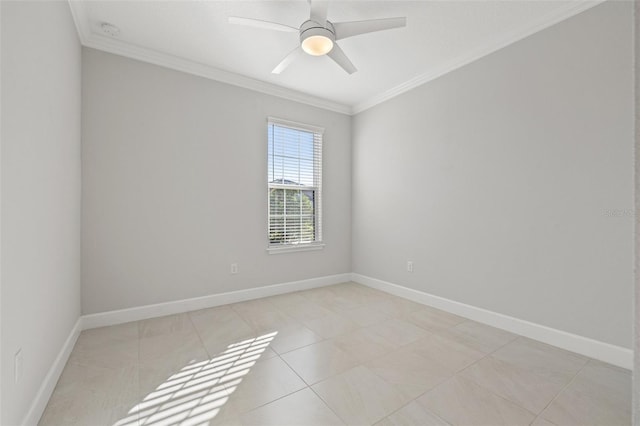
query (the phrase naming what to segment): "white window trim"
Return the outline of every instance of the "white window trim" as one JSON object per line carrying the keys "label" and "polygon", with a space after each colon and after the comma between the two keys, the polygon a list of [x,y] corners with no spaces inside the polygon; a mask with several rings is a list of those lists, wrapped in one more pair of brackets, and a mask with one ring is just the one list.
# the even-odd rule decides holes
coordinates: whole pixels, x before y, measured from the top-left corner
{"label": "white window trim", "polygon": [[[307,243],[295,243],[276,245],[272,245],[267,241],[267,249],[268,254],[281,254],[295,252],[322,250],[325,245],[324,240]],[[296,122],[275,117],[269,116],[267,119],[267,124],[271,124],[280,125],[294,129],[320,134],[323,137],[321,149],[324,150],[324,128],[322,127]],[[315,214],[319,221],[322,221],[322,203],[323,205],[322,195],[320,195],[320,212]],[[278,185],[270,184],[267,180],[267,195],[270,188]],[[267,230],[269,227],[269,214],[267,214]],[[322,159],[321,157],[320,172],[322,175]],[[322,227],[322,223],[319,225]]]}
{"label": "white window trim", "polygon": [[295,252],[310,251],[322,250],[326,244],[323,242],[311,242],[313,243],[291,244],[287,245],[283,245],[279,247],[275,246],[271,246],[267,248],[267,252],[272,255],[275,254],[279,254]]}
{"label": "white window trim", "polygon": [[278,124],[298,130],[316,133],[323,135],[325,130],[323,127],[305,124],[273,117],[267,117],[267,123]]}

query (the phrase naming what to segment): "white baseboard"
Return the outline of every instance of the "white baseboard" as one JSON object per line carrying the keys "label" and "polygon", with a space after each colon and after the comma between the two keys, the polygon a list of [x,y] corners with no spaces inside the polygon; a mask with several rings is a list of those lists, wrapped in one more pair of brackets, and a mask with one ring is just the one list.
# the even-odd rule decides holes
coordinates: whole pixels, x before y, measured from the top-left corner
{"label": "white baseboard", "polygon": [[25,426],[33,426],[37,425],[43,413],[61,374],[73,349],[77,339],[82,329],[82,316],[76,322],[40,387],[26,415],[21,424]]}
{"label": "white baseboard", "polygon": [[82,316],[78,319],[46,376],[21,424],[28,426],[35,426],[40,419],[77,340],[79,335],[82,330],[117,324],[217,306],[292,292],[347,282],[352,278],[350,273],[340,274],[285,283],[218,294],[126,309]]}
{"label": "white baseboard", "polygon": [[255,288],[120,310],[81,316],[75,324],[38,391],[22,423],[28,426],[37,425],[81,331],[87,329],[174,314],[309,289],[352,281],[401,297],[458,315],[592,358],[631,370],[633,366],[633,351],[628,349],[487,310],[359,274],[353,273],[346,273]]}
{"label": "white baseboard", "polygon": [[458,315],[473,320],[548,344],[592,358],[630,370],[633,368],[633,351],[628,349],[549,327],[462,303],[359,274],[354,273],[350,275],[352,281],[401,297]]}
{"label": "white baseboard", "polygon": [[351,280],[351,273],[339,274],[254,288],[187,299],[163,303],[86,315],[83,316],[83,329],[88,329],[119,324],[129,322],[202,309],[276,295],[346,282]]}

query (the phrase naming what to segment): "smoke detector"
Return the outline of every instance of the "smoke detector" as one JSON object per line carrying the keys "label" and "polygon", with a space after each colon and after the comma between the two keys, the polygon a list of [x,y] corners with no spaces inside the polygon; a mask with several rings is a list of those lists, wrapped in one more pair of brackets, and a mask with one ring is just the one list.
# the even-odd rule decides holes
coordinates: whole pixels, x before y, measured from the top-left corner
{"label": "smoke detector", "polygon": [[101,24],[101,28],[103,32],[104,33],[109,36],[113,37],[117,37],[120,33],[120,29],[117,27],[109,23],[106,23],[106,22]]}

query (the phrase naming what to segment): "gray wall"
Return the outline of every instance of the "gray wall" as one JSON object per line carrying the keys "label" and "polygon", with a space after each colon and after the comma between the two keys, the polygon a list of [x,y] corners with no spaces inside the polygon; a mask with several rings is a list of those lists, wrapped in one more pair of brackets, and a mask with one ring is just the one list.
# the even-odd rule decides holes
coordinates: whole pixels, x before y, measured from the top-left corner
{"label": "gray wall", "polygon": [[[1,79],[2,95],[1,116],[1,214],[2,288],[1,327],[2,425],[15,425],[21,422],[48,372],[80,314],[80,180],[81,50],[67,2],[3,2],[0,6],[2,10]],[[21,383],[14,384],[14,354],[22,347],[24,367]]]}
{"label": "gray wall", "polygon": [[[82,308],[86,314],[194,297],[334,274],[350,272],[351,122],[350,117],[121,57],[90,49],[83,49],[83,182],[82,199],[83,213]],[[267,253],[266,118],[272,116],[325,127],[324,144],[324,250],[273,255]],[[230,275],[231,262],[239,263],[239,275]]]}
{"label": "gray wall", "polygon": [[[628,2],[607,2],[356,116],[353,123],[353,268],[354,272],[631,349],[633,277],[633,145],[632,4]],[[414,261],[414,273],[406,272],[406,260]]]}
{"label": "gray wall", "polygon": [[640,197],[640,1],[634,1],[635,8],[634,13],[634,41],[635,53],[634,57],[635,97],[635,203],[635,272],[634,276],[635,280],[635,291],[634,350],[633,391],[633,425],[640,425],[640,311]]}

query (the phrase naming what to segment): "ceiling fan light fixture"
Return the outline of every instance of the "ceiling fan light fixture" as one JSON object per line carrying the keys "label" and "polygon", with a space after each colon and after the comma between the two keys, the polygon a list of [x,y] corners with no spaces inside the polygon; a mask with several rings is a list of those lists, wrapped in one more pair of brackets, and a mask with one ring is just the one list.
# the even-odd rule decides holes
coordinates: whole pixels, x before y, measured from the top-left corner
{"label": "ceiling fan light fixture", "polygon": [[313,35],[306,38],[302,41],[302,49],[308,54],[314,56],[320,56],[324,55],[328,53],[332,50],[333,46],[333,41],[329,38],[325,36],[321,35]]}
{"label": "ceiling fan light fixture", "polygon": [[[325,27],[319,27],[318,24],[313,21],[307,21],[302,25],[300,35],[301,46],[304,52],[313,56],[320,56],[328,54],[333,49],[335,37],[334,33]],[[329,22],[328,25],[332,25]]]}
{"label": "ceiling fan light fixture", "polygon": [[[314,56],[321,56],[326,55],[349,74],[353,74],[357,69],[336,41],[357,35],[398,28],[406,26],[406,17],[387,18],[333,23],[327,19],[327,0],[308,0],[310,7],[310,19],[302,23],[298,29],[300,45],[294,49],[272,70],[272,74],[279,74],[289,66],[302,52]],[[245,25],[259,28],[290,32],[295,32],[296,28],[285,24],[257,19],[238,17],[229,17],[229,23]]]}

